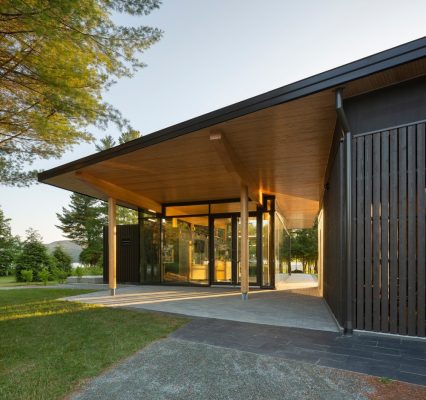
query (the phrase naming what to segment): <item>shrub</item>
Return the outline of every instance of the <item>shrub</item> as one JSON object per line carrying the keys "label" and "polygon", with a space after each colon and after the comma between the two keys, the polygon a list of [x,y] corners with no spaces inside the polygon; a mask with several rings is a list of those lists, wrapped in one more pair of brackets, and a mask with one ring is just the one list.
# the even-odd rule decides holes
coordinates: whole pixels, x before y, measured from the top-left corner
{"label": "shrub", "polygon": [[44,284],[46,286],[50,276],[50,272],[45,268],[44,268],[38,273],[39,277]]}
{"label": "shrub", "polygon": [[51,270],[51,274],[52,278],[62,284],[63,283],[67,280],[66,279],[69,275],[68,273],[56,267],[53,267]]}
{"label": "shrub", "polygon": [[78,267],[75,269],[75,273],[78,278],[79,282],[81,279],[84,275],[84,269],[82,267]]}
{"label": "shrub", "polygon": [[28,283],[32,282],[33,278],[33,271],[31,270],[22,270],[21,269],[20,274],[22,278],[26,283]]}
{"label": "shrub", "polygon": [[64,250],[61,246],[56,246],[52,254],[53,257],[55,262],[56,267],[60,270],[65,272],[69,275],[71,275],[72,268],[71,264],[72,260],[71,258]]}
{"label": "shrub", "polygon": [[40,281],[41,279],[39,275],[43,268],[51,269],[52,264],[52,260],[47,251],[47,248],[43,245],[41,236],[35,231],[31,229],[27,231],[27,237],[22,247],[22,251],[17,260],[16,271],[16,276],[18,281],[23,281],[24,279],[21,273],[24,269],[28,270],[29,269],[33,271],[33,281]]}

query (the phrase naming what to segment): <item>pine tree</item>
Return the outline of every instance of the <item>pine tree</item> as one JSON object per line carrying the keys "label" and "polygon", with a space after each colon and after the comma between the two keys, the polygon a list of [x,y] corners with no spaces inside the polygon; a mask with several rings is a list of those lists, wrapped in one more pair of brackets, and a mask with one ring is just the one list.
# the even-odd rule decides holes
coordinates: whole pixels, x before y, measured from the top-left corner
{"label": "pine tree", "polygon": [[75,193],[71,194],[71,202],[68,209],[63,206],[62,213],[56,213],[57,217],[61,224],[56,226],[63,231],[66,237],[74,241],[84,248],[80,256],[81,261],[92,265],[96,265],[100,262],[102,255],[102,231],[103,227],[107,222],[105,211],[105,207],[97,200],[90,197]]}
{"label": "pine tree", "polygon": [[2,209],[0,207],[0,276],[6,276],[12,274],[15,261],[19,253],[20,249],[20,242],[18,237],[14,237],[11,232],[10,219],[6,217]]}

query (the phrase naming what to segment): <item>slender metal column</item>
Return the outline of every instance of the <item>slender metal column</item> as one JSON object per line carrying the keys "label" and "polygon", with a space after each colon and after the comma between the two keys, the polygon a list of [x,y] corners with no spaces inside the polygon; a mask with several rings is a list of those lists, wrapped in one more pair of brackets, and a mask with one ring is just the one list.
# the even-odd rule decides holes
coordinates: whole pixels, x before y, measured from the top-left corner
{"label": "slender metal column", "polygon": [[110,292],[111,296],[115,296],[116,286],[116,201],[111,196],[108,200],[108,256],[109,268],[108,272]]}
{"label": "slender metal column", "polygon": [[241,267],[241,291],[243,300],[248,300],[249,282],[249,253],[248,230],[248,187],[245,185],[241,185],[241,208],[240,212],[241,226],[241,253],[240,257]]}
{"label": "slender metal column", "polygon": [[344,236],[344,261],[346,273],[346,308],[345,333],[352,333],[353,329],[353,301],[352,278],[352,173],[351,169],[352,151],[352,136],[348,121],[343,106],[342,89],[338,89],[336,92],[336,109],[339,121],[342,127],[344,135],[344,177],[345,185],[344,208],[344,215],[345,221],[344,225],[345,229]]}

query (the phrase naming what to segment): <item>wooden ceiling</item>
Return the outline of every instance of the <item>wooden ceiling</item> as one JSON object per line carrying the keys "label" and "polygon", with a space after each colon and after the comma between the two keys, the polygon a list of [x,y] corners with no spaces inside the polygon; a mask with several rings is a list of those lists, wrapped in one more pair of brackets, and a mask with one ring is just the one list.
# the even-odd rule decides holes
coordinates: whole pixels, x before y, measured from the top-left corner
{"label": "wooden ceiling", "polygon": [[[258,188],[264,193],[276,195],[280,210],[284,214],[289,228],[310,227],[318,211],[324,184],[324,177],[336,122],[335,107],[335,87],[305,97],[254,112],[231,120],[144,148],[47,179],[46,183],[106,200],[110,188],[121,204],[158,209],[162,203],[199,201],[236,198],[240,196],[240,186],[212,144],[210,137],[213,132],[222,132],[233,151],[233,155]],[[413,62],[345,84],[344,95],[353,96],[418,76],[426,74],[426,59]]]}

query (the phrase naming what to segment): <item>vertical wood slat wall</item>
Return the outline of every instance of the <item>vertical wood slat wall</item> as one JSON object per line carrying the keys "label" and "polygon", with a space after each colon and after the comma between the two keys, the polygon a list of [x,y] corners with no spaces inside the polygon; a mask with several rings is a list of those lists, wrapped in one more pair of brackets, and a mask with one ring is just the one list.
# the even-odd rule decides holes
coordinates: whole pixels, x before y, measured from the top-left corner
{"label": "vertical wood slat wall", "polygon": [[425,313],[426,303],[425,296],[426,264],[425,212],[426,208],[425,193],[425,123],[419,123],[375,133],[355,136],[353,140],[353,164],[354,178],[353,185],[354,199],[353,216],[354,292],[356,296],[354,315],[356,328],[416,336],[425,336]]}

